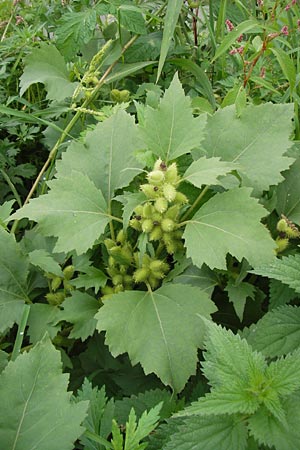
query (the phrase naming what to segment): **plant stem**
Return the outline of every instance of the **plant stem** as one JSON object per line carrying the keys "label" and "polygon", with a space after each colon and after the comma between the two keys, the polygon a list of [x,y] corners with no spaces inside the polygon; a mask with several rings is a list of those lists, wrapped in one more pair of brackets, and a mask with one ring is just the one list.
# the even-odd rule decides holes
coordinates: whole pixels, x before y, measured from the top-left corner
{"label": "plant stem", "polygon": [[14,185],[7,174],[5,172],[3,169],[0,169],[0,171],[3,177],[9,186],[14,195],[17,202],[20,208],[21,206],[22,208],[22,202],[20,197]]}
{"label": "plant stem", "polygon": [[23,310],[22,316],[18,328],[17,334],[12,353],[11,357],[11,361],[14,361],[20,353],[22,345],[25,330],[30,310],[30,306],[26,304],[25,303]]}
{"label": "plant stem", "polygon": [[[191,206],[182,217],[182,221],[183,221],[185,221],[198,205],[208,190],[209,189],[209,185],[207,185],[200,193],[196,200],[194,202]],[[180,225],[182,225],[182,222],[181,223]]]}

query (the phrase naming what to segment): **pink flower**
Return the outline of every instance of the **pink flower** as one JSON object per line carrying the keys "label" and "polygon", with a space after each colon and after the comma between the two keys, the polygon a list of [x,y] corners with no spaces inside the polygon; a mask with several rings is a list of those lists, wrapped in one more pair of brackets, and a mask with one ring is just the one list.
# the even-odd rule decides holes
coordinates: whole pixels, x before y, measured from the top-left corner
{"label": "pink flower", "polygon": [[235,47],[234,49],[230,50],[229,54],[232,55],[236,54],[238,51]]}
{"label": "pink flower", "polygon": [[283,34],[287,36],[289,35],[289,33],[288,26],[283,26],[281,30],[281,34]]}
{"label": "pink flower", "polygon": [[237,42],[241,42],[243,39],[243,34],[241,34],[236,40]]}
{"label": "pink flower", "polygon": [[290,3],[289,5],[288,3],[285,8],[286,11],[288,11],[291,7]]}
{"label": "pink flower", "polygon": [[244,47],[242,46],[238,48],[237,51],[239,54],[242,54],[244,50]]}
{"label": "pink flower", "polygon": [[257,5],[260,7],[264,6],[263,5],[263,0],[257,0]]}
{"label": "pink flower", "polygon": [[232,23],[229,19],[226,19],[225,24],[229,33],[231,31],[234,29],[234,25]]}
{"label": "pink flower", "polygon": [[297,3],[297,0],[292,0],[291,4],[294,5]]}

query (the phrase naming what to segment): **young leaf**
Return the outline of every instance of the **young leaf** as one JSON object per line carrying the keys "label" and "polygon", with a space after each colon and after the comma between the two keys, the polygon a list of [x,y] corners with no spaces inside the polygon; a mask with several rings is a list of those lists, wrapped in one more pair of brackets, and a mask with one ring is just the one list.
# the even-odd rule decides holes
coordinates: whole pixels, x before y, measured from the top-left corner
{"label": "young leaf", "polygon": [[287,397],[294,393],[294,391],[299,390],[300,386],[300,379],[299,375],[300,371],[300,349],[288,355],[270,363],[270,364],[266,371],[266,375],[270,378],[270,383],[275,390],[278,395],[282,397]]}
{"label": "young leaf", "polygon": [[28,300],[27,289],[27,281],[29,261],[27,257],[22,254],[19,244],[15,240],[13,235],[8,233],[0,226],[0,334],[11,327],[14,323],[19,321],[23,311],[24,301]]}
{"label": "young leaf", "polygon": [[254,273],[280,281],[296,291],[294,292],[300,293],[300,254],[293,254],[295,255],[290,255],[281,259],[276,259],[271,263],[267,265],[263,265],[253,270]]}
{"label": "young leaf", "polygon": [[265,210],[254,198],[250,197],[251,190],[247,188],[236,188],[226,192],[217,194],[205,203],[188,223],[183,236],[187,250],[187,255],[192,258],[194,264],[201,268],[203,262],[211,268],[226,269],[226,254],[229,253],[234,256],[239,260],[246,258],[252,266],[257,266],[263,261],[272,261],[274,258],[274,242],[266,228],[260,223],[260,219],[265,215]]}
{"label": "young leaf", "polygon": [[202,321],[199,315],[207,317],[215,311],[215,307],[204,292],[190,286],[175,284],[166,284],[154,292],[143,292],[139,291],[125,292],[114,295],[109,299],[95,316],[98,321],[97,328],[100,332],[106,330],[106,342],[109,346],[111,353],[115,356],[127,352],[133,364],[140,362],[146,374],[153,372],[159,376],[163,383],[170,385],[177,393],[183,388],[190,375],[195,372],[197,359],[197,348],[202,345],[203,333]]}
{"label": "young leaf", "polygon": [[131,215],[132,216],[133,212],[137,206],[146,201],[147,198],[143,192],[133,192],[135,193],[128,192],[124,192],[124,194],[123,195],[119,195],[114,198],[114,200],[121,202],[124,206],[123,207],[123,226],[124,230],[126,230],[128,226]]}
{"label": "young leaf", "polygon": [[49,182],[50,192],[33,200],[15,213],[11,218],[18,219],[25,217],[39,222],[39,230],[47,236],[56,236],[58,239],[54,251],[61,252],[67,252],[71,250],[75,250],[79,254],[83,253],[94,244],[103,232],[109,220],[106,203],[101,192],[85,174],[73,171],[67,178],[60,177],[60,178]]}
{"label": "young leaf", "polygon": [[170,440],[164,448],[164,450],[192,450],[196,449],[207,450],[227,450],[231,449],[246,450],[247,446],[247,438],[248,434],[245,422],[241,420],[239,416],[231,415],[221,415],[219,416],[202,417],[196,416],[190,417],[184,420],[184,424],[178,427],[178,431],[172,434]]}
{"label": "young leaf", "polygon": [[255,287],[251,284],[244,282],[237,284],[229,280],[225,289],[228,293],[229,301],[232,302],[236,313],[242,323],[243,318],[244,310],[247,298],[254,299],[255,291]]}
{"label": "young leaf", "polygon": [[254,326],[250,328],[247,339],[252,347],[260,351],[267,356],[272,358],[276,356],[282,356],[299,348],[300,338],[300,308],[289,305],[285,305],[273,310],[269,312]]}
{"label": "young leaf", "polygon": [[87,133],[84,143],[73,142],[62,156],[62,160],[57,163],[57,177],[68,177],[72,170],[84,173],[94,184],[101,191],[108,204],[113,197],[115,190],[127,186],[132,180],[141,170],[142,165],[137,161],[134,155],[134,151],[138,149],[142,145],[138,137],[138,132],[133,117],[123,111],[119,111],[103,122],[98,124],[93,131]]}
{"label": "young leaf", "polygon": [[223,176],[235,169],[238,169],[238,165],[224,161],[221,161],[219,157],[217,158],[212,157],[210,158],[202,157],[195,161],[191,164],[183,176],[183,180],[185,180],[200,188],[204,185],[216,185],[223,184],[219,177]]}
{"label": "young leaf", "polygon": [[28,254],[29,260],[31,264],[38,267],[44,271],[45,272],[51,273],[59,277],[63,277],[63,273],[60,266],[50,253],[43,249],[37,249],[35,250],[34,250]]}
{"label": "young leaf", "polygon": [[49,450],[55,450],[59,449],[72,450],[74,441],[82,434],[83,429],[80,425],[84,418],[88,407],[88,402],[74,403],[70,402],[71,393],[67,392],[69,375],[62,373],[60,354],[53,346],[47,338],[39,343],[28,353],[22,353],[14,362],[10,362],[0,376],[0,397],[1,401],[0,424],[0,441],[3,448],[29,450],[33,448],[43,448]]}
{"label": "young leaf", "polygon": [[78,83],[73,83],[69,81],[69,76],[65,62],[62,56],[54,45],[42,42],[39,48],[34,48],[32,52],[25,60],[25,68],[20,80],[20,97],[33,83],[43,83],[47,91],[47,99],[61,101],[68,97],[71,97]]}
{"label": "young leaf", "polygon": [[70,280],[70,284],[78,288],[83,288],[86,290],[93,288],[96,294],[97,294],[101,287],[102,287],[106,284],[107,276],[99,269],[93,266],[87,267],[82,269],[83,274],[79,274],[75,279]]}
{"label": "young leaf", "polygon": [[186,96],[176,73],[161,102],[158,109],[147,108],[145,112],[145,121],[142,127],[140,125],[140,130],[148,149],[152,151],[155,155],[166,161],[175,159],[181,155],[188,153],[193,149],[198,147],[203,137],[203,133],[205,122],[203,118],[194,118],[190,99]]}
{"label": "young leaf", "polygon": [[94,333],[96,325],[96,321],[94,317],[99,308],[99,302],[93,297],[85,293],[78,291],[72,293],[72,296],[64,300],[62,304],[63,309],[56,315],[56,322],[65,321],[72,323],[74,326],[68,337],[78,339],[85,340]]}
{"label": "young leaf", "polygon": [[162,70],[171,42],[174,32],[175,28],[180,12],[184,0],[168,0],[166,13],[164,21],[164,26],[163,37],[161,47],[159,63],[157,73],[157,77],[156,82],[159,80]]}
{"label": "young leaf", "polygon": [[126,430],[125,445],[124,450],[141,450],[147,447],[145,444],[139,445],[140,441],[150,434],[153,430],[157,427],[160,416],[159,414],[163,403],[159,403],[148,412],[144,411],[137,424],[136,415],[133,408],[131,409],[128,422],[126,424]]}
{"label": "young leaf", "polygon": [[193,151],[194,159],[198,159],[203,153],[208,157],[220,157],[223,161],[240,164],[239,172],[244,186],[250,186],[259,191],[268,190],[269,186],[277,184],[284,179],[280,173],[287,169],[294,160],[283,155],[293,145],[289,138],[293,128],[292,119],[294,114],[292,104],[272,104],[268,103],[257,106],[250,106],[245,108],[239,117],[236,116],[235,106],[231,106],[221,109],[212,116],[207,116],[206,137],[201,146],[203,151]]}

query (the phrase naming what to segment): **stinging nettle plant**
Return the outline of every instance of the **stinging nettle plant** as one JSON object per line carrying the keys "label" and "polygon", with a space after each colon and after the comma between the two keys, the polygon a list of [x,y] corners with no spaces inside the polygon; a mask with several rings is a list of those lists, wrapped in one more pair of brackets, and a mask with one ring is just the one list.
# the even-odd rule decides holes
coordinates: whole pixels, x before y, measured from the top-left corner
{"label": "stinging nettle plant", "polygon": [[[48,182],[49,192],[34,199],[9,217],[4,217],[4,223],[14,220],[37,222],[18,243],[4,228],[0,228],[1,267],[3,272],[0,294],[0,331],[5,334],[16,322],[23,334],[27,323],[29,343],[35,345],[29,353],[17,356],[17,349],[2,375],[4,382],[15,369],[25,371],[29,386],[31,379],[27,365],[30,358],[39,368],[44,346],[50,357],[57,360],[53,346],[43,338],[45,329],[55,345],[60,346],[65,336],[85,341],[97,331],[105,333],[106,344],[114,357],[127,353],[133,365],[140,363],[146,375],[153,373],[176,394],[182,391],[191,375],[195,374],[198,361],[198,349],[204,349],[204,334],[211,333],[232,351],[235,345],[247,348],[250,377],[254,384],[270,376],[265,361],[248,350],[248,344],[226,331],[210,331],[211,315],[218,310],[211,296],[214,288],[219,283],[226,290],[238,316],[242,320],[247,298],[255,298],[256,288],[245,279],[248,271],[271,265],[276,259],[276,243],[263,221],[269,213],[262,205],[263,193],[283,180],[282,172],[288,170],[295,159],[286,155],[291,146],[293,106],[285,104],[248,105],[238,115],[234,105],[220,110],[213,115],[194,117],[190,99],[184,92],[176,74],[157,108],[140,105],[137,124],[133,115],[121,110],[97,125],[82,138],[71,143],[56,164],[55,178]],[[258,408],[266,408],[273,417],[285,426],[284,412],[275,397],[265,400],[260,390],[255,406],[234,408],[230,399],[215,414],[233,414],[227,417],[229,433],[241,414],[253,414],[239,430],[240,449],[246,448],[248,430],[258,442],[277,446],[276,442],[255,431],[255,422],[260,413]],[[74,426],[67,437],[71,442],[83,432],[80,426],[87,408],[86,402],[79,402],[76,407],[65,397],[65,408],[73,408]],[[17,433],[5,436],[7,447],[13,442],[23,443],[22,427],[30,427],[22,421],[14,427]],[[224,275],[236,261],[241,268],[239,275],[230,277]],[[177,442],[180,431],[164,448],[181,448]],[[232,361],[242,364],[243,350],[240,355],[232,354]],[[57,362],[53,370],[57,377],[63,377]],[[154,430],[158,413],[155,409],[151,425]],[[291,382],[291,392],[299,387],[293,378]],[[284,397],[289,386],[276,392]],[[236,391],[249,389],[237,383]],[[258,365],[258,370],[251,366],[252,357]],[[47,295],[40,295],[41,288],[48,290]],[[204,374],[210,381],[209,370],[205,369]],[[277,363],[274,374],[284,362]],[[48,380],[47,371],[41,375]]]}

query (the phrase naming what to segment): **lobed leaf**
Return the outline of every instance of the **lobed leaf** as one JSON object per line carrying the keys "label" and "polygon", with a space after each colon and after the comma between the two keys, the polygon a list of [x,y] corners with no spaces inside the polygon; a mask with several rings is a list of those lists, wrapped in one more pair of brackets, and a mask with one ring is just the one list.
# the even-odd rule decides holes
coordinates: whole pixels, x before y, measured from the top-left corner
{"label": "lobed leaf", "polygon": [[222,185],[222,181],[219,178],[234,170],[238,168],[238,165],[224,161],[219,158],[211,157],[212,158],[201,157],[190,165],[183,176],[183,180],[188,181],[197,187],[201,188],[204,185]]}
{"label": "lobed leaf", "polygon": [[276,259],[268,265],[263,265],[256,268],[252,271],[259,275],[271,278],[279,281],[293,289],[298,293],[300,292],[300,254],[294,254],[280,259]]}

